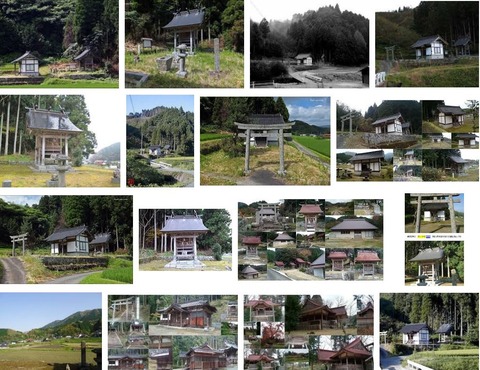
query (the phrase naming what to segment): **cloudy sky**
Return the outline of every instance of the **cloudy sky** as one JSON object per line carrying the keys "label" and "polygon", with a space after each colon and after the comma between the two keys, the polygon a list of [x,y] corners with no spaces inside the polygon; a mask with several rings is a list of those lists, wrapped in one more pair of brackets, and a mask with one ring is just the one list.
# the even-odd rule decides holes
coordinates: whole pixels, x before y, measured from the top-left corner
{"label": "cloudy sky", "polygon": [[0,199],[3,199],[5,202],[23,205],[29,205],[38,204],[39,200],[42,196],[32,195],[22,195],[8,196],[0,195]]}
{"label": "cloudy sky", "polygon": [[289,112],[289,121],[300,120],[316,126],[330,126],[330,97],[282,97],[285,103]]}

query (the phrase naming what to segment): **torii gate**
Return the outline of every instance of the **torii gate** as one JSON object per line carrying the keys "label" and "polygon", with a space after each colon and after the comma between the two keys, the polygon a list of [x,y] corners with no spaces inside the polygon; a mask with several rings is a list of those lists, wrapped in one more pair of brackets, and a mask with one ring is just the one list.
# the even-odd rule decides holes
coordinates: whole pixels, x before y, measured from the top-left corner
{"label": "torii gate", "polygon": [[22,244],[22,254],[25,255],[25,241],[28,234],[27,233],[19,235],[11,236],[10,236],[12,243],[12,256],[15,256],[15,246],[17,241],[20,242],[21,240]]}
{"label": "torii gate", "polygon": [[[280,164],[278,173],[281,175],[285,175],[284,145],[285,138],[292,136],[291,132],[284,132],[287,130],[291,130],[293,123],[284,123],[282,116],[280,115],[263,115],[257,114],[251,123],[242,123],[234,122],[238,129],[244,131],[238,134],[238,136],[245,139],[245,164],[244,173],[249,175],[250,171],[249,163],[250,155],[250,142],[251,138],[264,138],[266,146],[269,141],[278,141],[279,149],[279,160]],[[266,120],[274,118],[275,123],[263,122],[263,116],[265,116]]]}
{"label": "torii gate", "polygon": [[[417,199],[410,202],[412,204],[417,206],[415,224],[415,233],[420,233],[421,223],[421,219],[422,205],[435,203],[436,204],[441,203],[448,204],[449,214],[450,212],[451,232],[455,234],[457,229],[456,225],[455,216],[454,203],[460,203],[460,200],[456,199],[453,199],[454,196],[458,196],[460,194],[442,193],[425,193],[421,194],[417,193],[413,193],[410,197],[416,197]],[[434,199],[423,199],[425,197]]]}
{"label": "torii gate", "polygon": [[340,116],[341,124],[341,131],[343,134],[344,130],[344,125],[347,120],[349,121],[349,131],[350,135],[352,133],[353,119],[354,118],[358,115],[352,112],[350,112],[342,116]]}

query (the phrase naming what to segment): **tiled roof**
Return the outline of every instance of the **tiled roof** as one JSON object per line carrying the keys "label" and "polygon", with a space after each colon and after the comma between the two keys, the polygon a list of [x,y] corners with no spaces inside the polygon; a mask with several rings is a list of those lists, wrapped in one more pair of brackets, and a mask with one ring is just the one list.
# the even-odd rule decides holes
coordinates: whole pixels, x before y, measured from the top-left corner
{"label": "tiled roof", "polygon": [[346,230],[344,231],[353,230],[375,230],[379,229],[375,226],[371,224],[364,219],[343,219],[340,223],[336,225],[331,228],[332,231],[339,231]]}
{"label": "tiled roof", "polygon": [[189,26],[201,25],[204,21],[205,14],[203,9],[192,9],[190,10],[182,11],[175,14],[173,18],[167,25],[162,28],[166,29],[170,29]]}

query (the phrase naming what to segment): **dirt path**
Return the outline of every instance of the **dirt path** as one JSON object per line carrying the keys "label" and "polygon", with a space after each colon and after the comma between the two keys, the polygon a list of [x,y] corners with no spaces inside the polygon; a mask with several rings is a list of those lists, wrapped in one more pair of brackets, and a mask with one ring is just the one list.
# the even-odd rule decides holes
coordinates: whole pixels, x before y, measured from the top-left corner
{"label": "dirt path", "polygon": [[4,258],[0,259],[3,266],[3,277],[1,283],[4,284],[26,284],[25,271],[22,262],[18,258],[14,257],[9,258]]}
{"label": "dirt path", "polygon": [[380,357],[381,369],[392,370],[404,370],[405,368],[401,365],[402,359],[401,357],[395,356],[391,356],[385,349],[381,348],[380,349]]}
{"label": "dirt path", "polygon": [[91,272],[87,272],[69,275],[67,276],[63,276],[63,277],[48,281],[45,283],[52,284],[77,284],[81,282],[84,278],[92,274],[97,273],[102,271],[93,271]]}
{"label": "dirt path", "polygon": [[284,185],[285,183],[281,179],[275,178],[275,174],[268,170],[261,169],[253,171],[250,175],[240,179],[237,183],[237,185]]}

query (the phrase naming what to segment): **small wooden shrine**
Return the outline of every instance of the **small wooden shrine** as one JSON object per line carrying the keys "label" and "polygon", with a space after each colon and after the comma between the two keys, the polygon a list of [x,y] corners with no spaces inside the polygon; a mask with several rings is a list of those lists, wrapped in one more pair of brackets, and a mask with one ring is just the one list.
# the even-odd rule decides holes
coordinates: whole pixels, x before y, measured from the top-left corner
{"label": "small wooden shrine", "polygon": [[161,315],[160,324],[164,325],[180,327],[202,328],[204,329],[212,326],[212,316],[217,310],[216,308],[210,305],[208,301],[204,300],[198,300],[200,301],[195,301],[183,303],[175,303],[165,308],[158,309],[157,312]]}
{"label": "small wooden shrine", "polygon": [[316,204],[302,204],[299,213],[304,216],[305,220],[305,227],[307,231],[315,231],[317,224],[318,217],[322,216],[323,215],[323,211],[321,209],[320,205]]}
{"label": "small wooden shrine", "polygon": [[166,25],[163,28],[174,33],[174,50],[177,50],[177,45],[186,44],[190,53],[193,53],[199,42],[199,32],[200,34],[200,41],[203,41],[203,27],[205,16],[205,10],[200,8],[198,9],[193,9],[177,12],[170,22]]}
{"label": "small wooden shrine", "polygon": [[258,248],[262,242],[260,237],[258,236],[246,236],[241,239],[242,248],[243,247],[244,247],[246,251],[246,258],[258,258]]}
{"label": "small wooden shrine", "polygon": [[167,218],[164,226],[161,230],[161,232],[171,239],[171,244],[173,244],[173,260],[166,265],[166,267],[173,268],[179,268],[202,267],[205,265],[198,260],[197,249],[197,238],[201,235],[206,233],[210,230],[205,227],[201,218],[196,215],[180,215]]}
{"label": "small wooden shrine", "polygon": [[28,131],[35,136],[35,165],[39,168],[45,166],[48,159],[53,160],[58,156],[64,156],[68,158],[69,152],[69,139],[81,133],[82,130],[75,126],[69,118],[67,113],[63,111],[54,111],[45,109],[33,108],[28,108],[26,119],[27,127]]}

